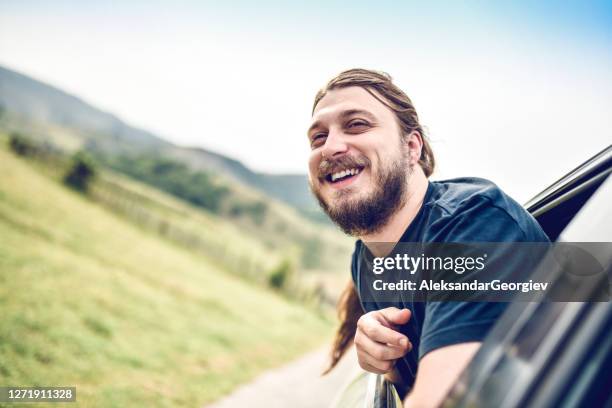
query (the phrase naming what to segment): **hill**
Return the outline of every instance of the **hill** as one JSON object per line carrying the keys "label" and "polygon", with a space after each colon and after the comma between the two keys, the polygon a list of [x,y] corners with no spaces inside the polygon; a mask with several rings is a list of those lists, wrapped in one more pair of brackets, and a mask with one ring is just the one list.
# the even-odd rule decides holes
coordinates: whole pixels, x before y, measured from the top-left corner
{"label": "hill", "polygon": [[204,170],[217,174],[255,189],[291,205],[308,216],[315,214],[314,220],[320,220],[324,218],[316,215],[319,210],[308,189],[307,177],[303,174],[285,175],[274,175],[253,171],[238,161],[218,153],[201,148],[193,148],[177,146],[147,131],[128,125],[116,116],[98,109],[84,101],[61,90],[6,68],[0,66],[0,111],[12,116],[10,129],[22,131],[47,141],[51,140],[60,147],[71,150],[84,149],[112,154],[141,153],[155,153],[164,156],[177,159],[197,170]]}
{"label": "hill", "polygon": [[[322,213],[305,204],[310,198],[304,175],[268,175],[253,172],[237,160],[199,148],[184,148],[176,146],[145,131],[129,126],[113,115],[99,110],[83,101],[60,90],[0,66],[0,131],[19,133],[35,139],[50,150],[59,150],[67,153],[85,149],[91,153],[104,165],[200,207],[215,218],[216,222],[230,223],[251,241],[259,241],[270,254],[269,258],[279,262],[285,257],[312,285],[323,285],[329,299],[334,298],[346,277],[346,263],[352,247],[351,241],[329,224],[312,223],[323,218]],[[148,201],[132,203],[138,207]],[[191,237],[202,233],[190,232]],[[224,241],[226,247],[232,241]],[[297,203],[291,207],[287,202]]]}
{"label": "hill", "polygon": [[[205,238],[234,242],[243,254],[252,242],[233,226],[141,184],[109,175],[96,196],[89,197],[66,189],[46,168],[11,155],[1,143],[0,148],[0,293],[0,383],[25,385],[76,385],[79,405],[106,407],[144,406],[157,407],[199,406],[220,396],[261,371],[299,354],[319,343],[329,333],[330,324],[320,316],[274,292],[231,275],[222,263],[201,251],[168,238],[182,229],[154,233],[145,222],[136,222],[130,208],[156,216],[173,226],[180,224]],[[122,198],[113,208],[111,201],[95,201],[119,196],[108,193],[110,188],[121,189]],[[130,206],[122,197],[129,197],[144,205]],[[256,247],[251,251],[267,254]]]}
{"label": "hill", "polygon": [[[311,198],[303,175],[264,175],[253,172],[241,163],[228,157],[199,148],[184,148],[173,145],[149,133],[129,126],[113,115],[100,111],[81,100],[62,91],[12,71],[0,67],[0,131],[22,134],[36,140],[50,150],[60,150],[66,154],[84,149],[91,153],[102,164],[203,208],[228,221],[252,238],[263,241],[267,249],[288,254],[297,259],[298,270],[309,269],[310,277],[317,275],[327,281],[340,281],[335,275],[346,277],[346,263],[352,247],[352,241],[333,227],[322,213],[305,204]],[[340,285],[327,285],[332,296],[338,293]],[[300,203],[287,206],[287,202]]]}

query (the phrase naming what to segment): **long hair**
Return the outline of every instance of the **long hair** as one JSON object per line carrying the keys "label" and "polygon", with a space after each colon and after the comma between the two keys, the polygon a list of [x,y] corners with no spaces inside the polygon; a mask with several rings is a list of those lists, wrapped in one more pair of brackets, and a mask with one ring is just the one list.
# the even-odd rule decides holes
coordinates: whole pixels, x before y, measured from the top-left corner
{"label": "long hair", "polygon": [[363,315],[363,312],[358,295],[352,280],[350,280],[338,300],[337,311],[340,323],[333,341],[330,357],[330,361],[328,366],[323,373],[324,375],[330,372],[335,366],[351,345],[356,331],[358,319]]}
{"label": "long hair", "polygon": [[[316,95],[312,110],[313,114],[317,105],[330,90],[356,86],[361,87],[394,112],[405,137],[415,130],[422,136],[423,146],[418,163],[423,170],[427,178],[434,172],[435,162],[433,151],[425,134],[413,104],[408,96],[392,82],[391,76],[387,73],[364,69],[351,69],[342,72],[327,83]],[[335,367],[352,343],[356,330],[357,322],[364,312],[361,306],[357,292],[352,281],[350,281],[339,298],[337,309],[340,323],[334,338],[330,357],[330,364],[323,374],[327,374]]]}

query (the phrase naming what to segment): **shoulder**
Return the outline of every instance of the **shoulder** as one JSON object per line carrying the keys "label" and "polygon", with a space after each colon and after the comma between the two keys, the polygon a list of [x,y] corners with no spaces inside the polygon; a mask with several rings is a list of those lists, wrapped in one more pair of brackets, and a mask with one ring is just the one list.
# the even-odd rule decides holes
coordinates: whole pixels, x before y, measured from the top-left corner
{"label": "shoulder", "polygon": [[[431,237],[435,240],[463,240],[467,241],[480,240],[503,241],[538,241],[547,240],[545,235],[534,218],[518,203],[500,189],[497,185],[490,181],[482,178],[468,177],[432,182],[432,194],[425,204],[429,207],[433,220],[430,230]],[[445,236],[444,233],[448,234],[452,232],[451,236]]]}
{"label": "shoulder", "polygon": [[484,201],[493,206],[500,205],[507,207],[509,203],[504,199],[508,198],[497,185],[490,181],[482,178],[468,177],[430,182],[433,188],[433,192],[430,199],[427,204],[438,209],[442,213],[452,215],[465,210]]}

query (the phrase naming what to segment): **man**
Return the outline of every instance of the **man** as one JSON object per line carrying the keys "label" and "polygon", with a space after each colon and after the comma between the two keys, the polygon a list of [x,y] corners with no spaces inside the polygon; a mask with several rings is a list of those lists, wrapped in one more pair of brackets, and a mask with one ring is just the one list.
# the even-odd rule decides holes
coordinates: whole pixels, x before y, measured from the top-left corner
{"label": "man", "polygon": [[310,187],[327,215],[346,233],[358,238],[352,260],[352,281],[340,302],[341,325],[334,346],[330,370],[353,341],[360,366],[367,371],[387,374],[407,392],[405,406],[437,406],[476,352],[485,336],[505,308],[504,303],[464,302],[420,302],[407,300],[391,307],[382,303],[358,301],[361,293],[359,261],[367,253],[384,256],[372,243],[423,242],[537,242],[548,240],[535,220],[518,204],[490,182],[482,179],[467,178],[435,182],[427,180],[434,170],[434,158],[411,100],[395,85],[387,74],[361,69],[353,69],[341,73],[330,81],[316,96],[308,136],[312,151],[309,159]]}

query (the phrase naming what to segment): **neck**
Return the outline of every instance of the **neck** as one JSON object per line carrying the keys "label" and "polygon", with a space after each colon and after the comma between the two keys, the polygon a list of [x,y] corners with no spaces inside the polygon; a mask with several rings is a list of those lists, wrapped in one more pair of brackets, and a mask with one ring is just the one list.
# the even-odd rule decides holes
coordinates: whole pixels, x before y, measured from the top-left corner
{"label": "neck", "polygon": [[422,205],[427,189],[428,181],[420,166],[417,165],[408,179],[406,187],[406,199],[404,205],[401,207],[392,215],[387,223],[381,230],[371,234],[366,234],[359,237],[375,256],[384,256],[388,249],[388,245],[374,245],[377,243],[384,244],[397,243],[405,231],[410,225],[418,213]]}

